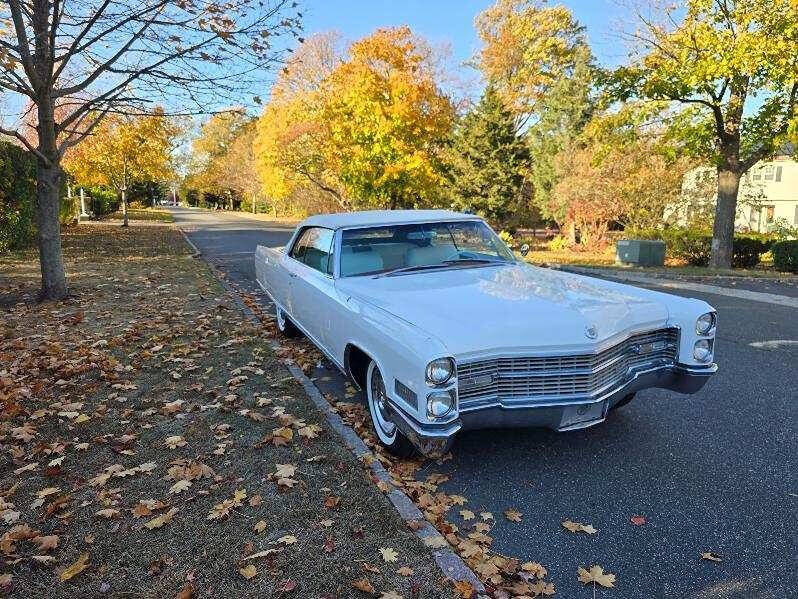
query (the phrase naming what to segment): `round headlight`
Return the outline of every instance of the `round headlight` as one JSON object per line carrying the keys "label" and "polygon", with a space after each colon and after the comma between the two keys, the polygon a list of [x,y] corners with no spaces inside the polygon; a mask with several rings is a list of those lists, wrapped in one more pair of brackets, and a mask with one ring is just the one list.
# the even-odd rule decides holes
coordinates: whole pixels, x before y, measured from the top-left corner
{"label": "round headlight", "polygon": [[440,385],[448,381],[454,374],[455,366],[453,360],[450,358],[442,358],[431,361],[426,368],[426,380],[429,384]]}
{"label": "round headlight", "polygon": [[694,349],[694,357],[697,361],[702,362],[707,362],[711,360],[712,356],[712,345],[710,340],[705,339],[701,339],[695,342]]}
{"label": "round headlight", "polygon": [[454,400],[453,395],[449,392],[437,392],[429,395],[427,403],[427,413],[429,417],[439,418],[445,416],[453,410],[454,406]]}
{"label": "round headlight", "polygon": [[702,315],[697,319],[696,326],[696,330],[697,334],[702,335],[706,335],[712,332],[713,328],[714,330],[716,320],[715,313],[710,312]]}

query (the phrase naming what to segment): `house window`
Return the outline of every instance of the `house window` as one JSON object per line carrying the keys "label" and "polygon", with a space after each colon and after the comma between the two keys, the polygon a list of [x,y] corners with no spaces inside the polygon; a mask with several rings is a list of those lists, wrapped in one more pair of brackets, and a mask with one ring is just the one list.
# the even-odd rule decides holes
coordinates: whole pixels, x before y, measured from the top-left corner
{"label": "house window", "polygon": [[773,165],[768,165],[764,167],[764,180],[769,181],[773,181],[774,177],[774,169]]}
{"label": "house window", "polygon": [[794,220],[794,224],[798,225],[798,205],[796,205],[795,210]]}
{"label": "house window", "polygon": [[768,206],[763,206],[762,210],[765,216],[765,224],[769,224],[773,223],[774,219],[774,208],[773,204]]}
{"label": "house window", "polygon": [[777,166],[775,170],[775,182],[781,182],[782,174],[782,166]]}
{"label": "house window", "polygon": [[758,169],[752,174],[752,179],[755,181],[760,181],[762,177],[761,171],[762,170]]}

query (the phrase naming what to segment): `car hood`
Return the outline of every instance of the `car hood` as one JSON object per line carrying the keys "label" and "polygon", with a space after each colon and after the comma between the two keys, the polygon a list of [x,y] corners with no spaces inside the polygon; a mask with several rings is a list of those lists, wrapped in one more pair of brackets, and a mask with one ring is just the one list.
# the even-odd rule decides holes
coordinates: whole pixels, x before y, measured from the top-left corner
{"label": "car hood", "polygon": [[645,290],[563,272],[521,264],[509,265],[446,269],[377,277],[350,277],[337,280],[338,293],[375,305],[415,326],[438,339],[455,356],[492,352],[533,350],[537,348],[589,351],[629,332],[665,326],[669,313],[664,303],[646,296]]}

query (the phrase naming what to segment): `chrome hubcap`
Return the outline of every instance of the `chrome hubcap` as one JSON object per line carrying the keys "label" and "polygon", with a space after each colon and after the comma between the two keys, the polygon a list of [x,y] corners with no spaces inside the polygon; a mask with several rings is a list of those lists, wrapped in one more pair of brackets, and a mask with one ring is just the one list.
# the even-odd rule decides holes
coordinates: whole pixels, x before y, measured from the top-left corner
{"label": "chrome hubcap", "polygon": [[385,389],[381,374],[375,369],[371,382],[371,397],[373,405],[373,411],[375,423],[381,430],[384,435],[389,436],[394,434],[396,426],[390,419]]}

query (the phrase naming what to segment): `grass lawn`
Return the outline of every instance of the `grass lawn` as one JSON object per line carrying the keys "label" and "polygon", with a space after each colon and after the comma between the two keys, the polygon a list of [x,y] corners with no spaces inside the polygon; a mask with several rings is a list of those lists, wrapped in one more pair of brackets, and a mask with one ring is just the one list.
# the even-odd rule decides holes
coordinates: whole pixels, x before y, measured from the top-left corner
{"label": "grass lawn", "polygon": [[[453,591],[431,560],[430,552],[397,515],[364,468],[329,429],[306,394],[265,341],[275,332],[268,318],[258,327],[246,320],[203,262],[190,258],[180,234],[169,227],[138,225],[127,228],[93,223],[66,230],[63,240],[72,298],[58,303],[35,303],[40,269],[33,253],[0,260],[0,446],[0,594],[29,598],[102,597],[380,597],[451,597]],[[340,402],[338,410],[363,428],[362,407]],[[392,464],[393,472],[404,472],[409,487],[417,462]]]}
{"label": "grass lawn", "polygon": [[[128,209],[128,216],[129,220],[142,221],[174,222],[172,215],[167,209],[157,208],[142,208]],[[106,219],[115,220],[123,220],[121,209],[107,216]]]}
{"label": "grass lawn", "polygon": [[751,269],[740,268],[730,269],[714,269],[706,267],[693,266],[668,258],[664,267],[645,267],[623,266],[616,264],[614,246],[604,251],[573,251],[569,250],[557,251],[545,249],[539,245],[533,248],[524,259],[528,262],[538,265],[558,264],[562,265],[592,267],[617,270],[621,272],[632,272],[638,274],[661,277],[709,278],[728,277],[761,278],[795,278],[789,273],[783,273],[773,269],[772,260],[768,260],[769,254],[765,255],[761,264]]}

